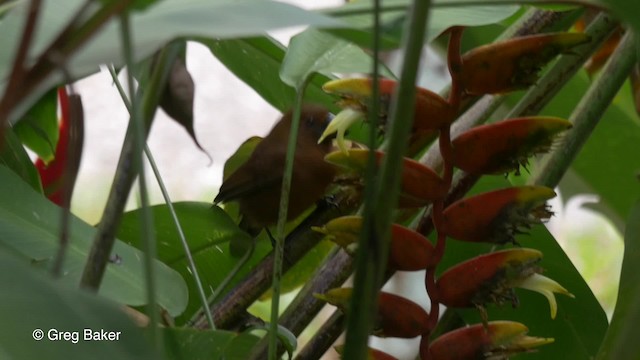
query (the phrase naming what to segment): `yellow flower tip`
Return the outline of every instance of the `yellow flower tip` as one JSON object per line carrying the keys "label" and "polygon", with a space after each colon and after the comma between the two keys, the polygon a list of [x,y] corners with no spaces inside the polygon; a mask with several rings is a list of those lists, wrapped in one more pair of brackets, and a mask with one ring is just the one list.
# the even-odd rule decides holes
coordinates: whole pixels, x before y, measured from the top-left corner
{"label": "yellow flower tip", "polygon": [[522,288],[538,292],[546,297],[549,303],[550,307],[551,318],[555,319],[557,312],[557,304],[554,293],[562,294],[574,298],[576,297],[555,281],[540,274],[535,273],[526,279],[521,284],[517,285]]}
{"label": "yellow flower tip", "polygon": [[313,231],[327,235],[329,235],[329,233],[328,228],[327,230],[325,226],[320,227],[318,226],[311,226],[311,230],[313,230]]}
{"label": "yellow flower tip", "polygon": [[553,338],[547,338],[528,336],[522,336],[513,343],[521,348],[527,349],[531,349],[537,347],[548,344],[552,343],[556,340]]}
{"label": "yellow flower tip", "polygon": [[511,321],[494,321],[489,323],[489,331],[491,335],[491,340],[494,347],[507,351],[512,350],[519,352],[525,351],[554,342],[554,338],[545,338],[532,336],[528,336],[529,329],[523,324]]}
{"label": "yellow flower tip", "polygon": [[318,141],[319,144],[327,137],[337,132],[337,142],[338,146],[343,153],[347,153],[347,151],[350,147],[350,141],[345,140],[344,136],[347,129],[353,125],[357,121],[361,119],[363,114],[361,111],[351,108],[346,108],[341,111],[329,124]]}
{"label": "yellow flower tip", "polygon": [[365,78],[348,78],[344,79],[337,79],[326,82],[322,87],[323,91],[330,93],[348,97],[368,97],[371,93],[371,88],[369,79]]}
{"label": "yellow flower tip", "polygon": [[330,303],[329,299],[325,294],[317,293],[313,293],[313,296],[317,299],[325,302]]}

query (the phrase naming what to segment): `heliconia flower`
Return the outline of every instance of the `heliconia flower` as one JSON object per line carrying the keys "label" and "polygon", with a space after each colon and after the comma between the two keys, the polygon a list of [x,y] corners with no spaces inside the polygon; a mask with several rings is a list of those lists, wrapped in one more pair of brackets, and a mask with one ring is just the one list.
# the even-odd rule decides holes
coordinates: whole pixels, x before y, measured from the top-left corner
{"label": "heliconia flower", "polygon": [[462,70],[459,77],[462,87],[466,93],[475,95],[505,93],[526,88],[538,81],[538,71],[560,53],[564,53],[576,46],[590,41],[590,37],[583,33],[549,33],[520,37],[475,48],[462,56]]}
{"label": "heliconia flower", "polygon": [[[416,232],[410,229],[397,224],[391,224],[391,235],[388,264],[391,269],[402,271],[416,271],[426,269],[430,264],[432,254],[434,249],[432,244],[427,238]],[[330,221],[322,227],[313,227],[312,229],[327,235],[329,239],[345,249],[348,253],[353,254],[355,253],[363,222],[362,216],[344,216]]]}
{"label": "heliconia flower", "polygon": [[344,138],[346,130],[353,124],[359,120],[365,115],[359,110],[351,108],[345,108],[331,121],[317,142],[320,143],[327,137],[337,132],[337,143],[340,150],[345,153],[347,152],[347,145]]}
{"label": "heliconia flower", "polygon": [[[380,291],[378,301],[378,310],[376,322],[373,335],[381,337],[388,337],[411,338],[419,336],[425,331],[429,318],[427,312],[417,304],[407,299],[400,296]],[[315,297],[331,304],[337,307],[343,312],[347,313],[349,303],[353,290],[352,288],[335,288],[328,291],[324,294],[314,294]]]}
{"label": "heliconia flower", "polygon": [[[446,100],[436,93],[420,87],[416,87],[416,98],[413,129],[417,131],[438,130],[444,126],[448,126],[456,119],[457,111]],[[370,101],[372,86],[372,78],[349,78],[329,81],[323,85],[323,90],[328,93],[336,94],[343,99],[338,104],[344,108],[352,108],[360,111],[366,114]],[[387,117],[390,100],[394,90],[397,85],[396,81],[391,79],[379,78],[379,88],[381,100],[381,107],[379,116],[383,118]]]}
{"label": "heliconia flower", "polygon": [[[432,342],[428,349],[428,358],[432,360],[488,359],[506,359],[515,354],[534,351],[537,347],[555,342],[553,338],[532,337],[527,335],[529,329],[521,323],[510,321],[491,321],[486,325],[478,324],[460,328],[444,334]],[[423,358],[427,357],[426,353]]]}
{"label": "heliconia flower", "polygon": [[[372,348],[368,348],[368,352],[367,357],[368,360],[397,360],[397,358],[386,353],[382,351]],[[338,346],[334,346],[334,349],[341,355],[341,359],[344,351],[344,345],[336,345]]]}
{"label": "heliconia flower", "polygon": [[573,297],[568,291],[555,281],[540,274],[541,270],[537,263],[542,259],[542,253],[537,250],[525,248],[515,248],[478,256],[454,266],[443,273],[437,280],[437,299],[444,305],[455,308],[474,307],[482,308],[486,304],[494,303],[500,305],[508,302],[517,305],[518,300],[513,288],[519,287],[538,292],[544,295],[550,303],[551,317],[555,318],[557,311],[557,305],[554,293],[558,293]]}
{"label": "heliconia flower", "polygon": [[[428,167],[418,162],[408,158],[403,158],[403,165],[399,206],[400,208],[421,207],[429,203],[443,198],[447,194],[448,188],[442,179],[432,170]],[[363,149],[351,149],[344,153],[339,151],[328,154],[324,159],[328,162],[359,174],[364,174],[369,156],[369,150]],[[375,151],[375,157],[378,165],[380,165],[385,154],[380,151]]]}
{"label": "heliconia flower", "polygon": [[452,140],[453,154],[453,165],[465,171],[474,174],[503,174],[515,170],[518,175],[520,166],[526,166],[529,157],[536,154],[547,152],[558,134],[572,127],[571,122],[557,117],[548,117],[537,116],[511,119],[473,128]]}
{"label": "heliconia flower", "polygon": [[502,189],[480,194],[469,198],[462,199],[450,205],[444,210],[441,231],[452,238],[463,241],[496,243],[500,244],[509,243],[515,243],[515,235],[526,232],[533,224],[538,224],[547,219],[553,214],[549,209],[546,201],[556,196],[555,192],[550,188],[539,186],[522,186]]}
{"label": "heliconia flower", "polygon": [[59,135],[55,150],[54,159],[48,164],[40,158],[36,159],[35,166],[40,176],[44,191],[47,198],[56,204],[61,206],[63,205],[62,190],[64,171],[67,161],[67,154],[69,145],[70,129],[70,120],[69,97],[64,87],[58,88],[58,96],[60,104],[61,120],[59,126]]}

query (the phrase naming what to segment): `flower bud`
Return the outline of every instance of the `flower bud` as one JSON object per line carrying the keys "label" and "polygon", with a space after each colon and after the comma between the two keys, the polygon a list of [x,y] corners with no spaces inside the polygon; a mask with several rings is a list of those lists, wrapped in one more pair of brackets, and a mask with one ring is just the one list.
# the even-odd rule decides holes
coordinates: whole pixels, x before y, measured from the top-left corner
{"label": "flower bud", "polygon": [[561,118],[536,116],[523,118],[511,119],[491,124],[475,127],[452,140],[453,154],[453,165],[469,173],[478,174],[502,174],[512,171],[519,175],[519,168],[527,166],[528,158],[536,154],[548,152],[554,140],[559,133],[572,127],[572,123]]}
{"label": "flower bud", "polygon": [[532,351],[534,348],[554,342],[554,338],[544,338],[527,336],[528,328],[521,323],[510,321],[493,321],[488,323],[486,327],[482,324],[478,324],[457,329],[443,335],[432,342],[428,349],[429,359],[434,360],[487,359],[505,359],[516,353]]}
{"label": "flower bud", "polygon": [[[413,129],[415,131],[438,130],[444,126],[448,126],[456,119],[457,111],[446,100],[436,93],[420,87],[416,87],[416,98]],[[329,81],[323,85],[323,91],[337,95],[343,98],[339,104],[342,107],[356,109],[364,113],[368,111],[372,89],[372,79],[368,78],[349,78]],[[397,84],[396,80],[381,78],[379,80],[379,89],[381,100],[380,117],[386,118],[388,113],[390,100]]]}
{"label": "flower bud", "polygon": [[[448,189],[443,180],[430,168],[418,162],[408,158],[404,158],[401,183],[401,190],[399,204],[399,208],[417,207],[421,207],[436,200],[442,199],[447,193]],[[339,151],[328,154],[324,159],[328,162],[359,174],[364,174],[369,156],[369,150],[361,149],[351,149],[344,153]],[[375,158],[379,166],[385,154],[380,151],[375,151]]]}
{"label": "flower bud", "polygon": [[446,306],[457,308],[472,307],[482,307],[486,304],[493,303],[502,305],[506,302],[511,303],[515,306],[519,303],[513,288],[520,287],[539,292],[547,297],[551,311],[551,317],[555,318],[557,311],[557,304],[553,294],[557,292],[570,296],[574,296],[556,282],[539,274],[543,270],[537,265],[542,257],[542,252],[532,249],[518,248],[500,251],[476,257],[456,265],[444,272],[437,281],[437,299]]}
{"label": "flower bud", "polygon": [[462,70],[460,76],[461,87],[469,94],[476,95],[504,93],[526,88],[538,81],[538,71],[560,53],[564,53],[576,46],[590,41],[590,37],[582,33],[552,33],[520,37],[475,48],[462,56]]}
{"label": "flower bud", "polygon": [[515,235],[523,233],[533,225],[539,223],[553,214],[546,204],[547,200],[556,196],[555,192],[550,188],[538,186],[523,186],[521,187],[511,187],[481,194],[473,197],[462,199],[452,204],[444,210],[441,229],[446,235],[461,241],[497,243],[502,244],[511,242],[515,243]]}
{"label": "flower bud", "polygon": [[[426,238],[420,234],[410,229],[397,224],[391,224],[391,236],[388,263],[389,268],[401,271],[412,271],[423,270],[430,264],[433,247],[432,243]],[[359,216],[344,216],[330,221],[322,227],[314,227],[313,230],[326,234],[329,239],[345,249],[349,253],[354,255],[362,227],[363,219]]]}
{"label": "flower bud", "polygon": [[[381,337],[388,337],[411,338],[419,336],[425,331],[429,318],[427,312],[417,304],[400,296],[380,291],[378,301],[378,310],[376,322],[373,335]],[[353,290],[352,288],[336,288],[328,291],[324,294],[314,294],[315,297],[336,306],[344,312],[348,312],[348,306]]]}

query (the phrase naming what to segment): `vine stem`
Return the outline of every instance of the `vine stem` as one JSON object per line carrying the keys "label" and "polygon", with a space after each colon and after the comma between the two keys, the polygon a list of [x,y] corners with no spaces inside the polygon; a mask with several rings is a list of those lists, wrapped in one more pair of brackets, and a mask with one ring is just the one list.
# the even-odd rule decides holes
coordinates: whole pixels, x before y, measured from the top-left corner
{"label": "vine stem", "polygon": [[347,332],[343,359],[365,359],[367,352],[368,335],[373,327],[374,316],[377,306],[377,296],[384,277],[384,265],[387,261],[390,229],[393,212],[398,199],[402,163],[401,159],[406,149],[415,111],[415,81],[425,36],[426,26],[431,2],[427,0],[415,0],[409,13],[410,17],[404,39],[404,56],[400,80],[392,99],[390,115],[389,144],[379,174],[378,181],[375,185],[375,197],[365,199],[365,202],[371,202],[372,214],[364,214],[364,230],[360,235],[356,264],[356,269],[353,292],[358,295],[351,298],[349,305],[349,314],[347,318]]}

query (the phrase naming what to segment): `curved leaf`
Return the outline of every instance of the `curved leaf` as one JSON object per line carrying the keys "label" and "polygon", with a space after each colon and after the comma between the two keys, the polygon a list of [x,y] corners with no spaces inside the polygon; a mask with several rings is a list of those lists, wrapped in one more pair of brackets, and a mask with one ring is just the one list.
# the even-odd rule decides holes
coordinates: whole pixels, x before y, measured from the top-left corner
{"label": "curved leaf", "polygon": [[[23,261],[9,254],[0,248],[0,287],[3,291],[0,313],[3,323],[0,329],[0,353],[4,359],[40,359],[63,360],[86,359],[88,354],[95,354],[95,359],[155,359],[159,358],[148,342],[143,329],[136,327],[120,306],[109,301],[73,287],[62,285],[44,277]],[[113,337],[118,336],[117,341],[93,341],[85,340],[85,330],[114,332]],[[60,331],[69,332],[70,341],[54,340]],[[42,330],[44,338],[39,341],[33,340],[32,335],[36,329]]]}
{"label": "curved leaf", "polygon": [[[283,112],[292,108],[295,95],[295,89],[288,85],[278,76],[285,54],[286,48],[274,39],[268,36],[256,37],[224,40],[209,38],[197,38],[193,39],[206,45],[210,50],[227,68],[248,85],[273,106]],[[322,91],[322,84],[329,80],[325,75],[319,75],[314,77],[308,86],[305,95],[305,100],[324,105],[335,112],[338,108],[333,104],[334,98]]]}
{"label": "curved leaf", "polygon": [[[0,232],[0,246],[11,249],[22,255],[36,267],[47,270],[58,248],[58,243],[61,209],[36,192],[4,166],[0,166]],[[137,250],[117,240],[112,253],[114,262],[108,265],[99,293],[113,300],[133,306],[145,305],[147,300],[144,271],[143,255]],[[76,287],[79,282],[90,247],[96,231],[93,227],[73,215],[70,222],[70,241],[63,270],[62,282]],[[185,308],[187,303],[187,288],[181,276],[161,262],[155,262],[158,281],[158,303],[173,316],[180,314]]]}
{"label": "curved leaf", "polygon": [[[248,234],[239,229],[233,220],[220,208],[209,203],[187,202],[179,202],[173,204],[201,279],[206,294],[210,296],[220,283],[226,278],[240,259],[230,255],[228,246],[229,240],[241,237],[249,238]],[[179,324],[184,324],[202,306],[193,276],[189,268],[185,253],[167,205],[157,205],[150,208],[153,214],[157,241],[158,259],[162,261],[181,274],[186,281],[189,290],[189,300],[186,311],[175,320]],[[117,237],[138,248],[142,247],[140,236],[140,209],[124,213]],[[229,285],[227,290],[240,280],[262,257],[272,249],[268,241],[258,241],[256,250],[249,261]],[[250,238],[246,241],[251,242]]]}
{"label": "curved leaf", "polygon": [[[312,28],[306,30],[292,38],[280,71],[280,76],[283,81],[294,88],[299,86],[314,72],[320,73],[326,76],[330,76],[334,73],[348,73],[361,72],[368,73],[372,65],[372,57],[359,47],[351,43],[324,32]],[[388,69],[382,68],[382,75],[389,77],[395,77]]]}

